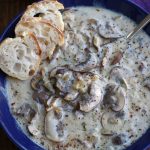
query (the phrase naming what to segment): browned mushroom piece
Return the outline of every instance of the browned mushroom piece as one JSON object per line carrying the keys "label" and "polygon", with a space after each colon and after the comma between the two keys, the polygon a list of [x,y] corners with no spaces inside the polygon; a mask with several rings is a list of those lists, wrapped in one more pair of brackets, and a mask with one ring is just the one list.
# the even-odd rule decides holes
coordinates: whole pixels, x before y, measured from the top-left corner
{"label": "browned mushroom piece", "polygon": [[123,56],[123,52],[119,51],[117,52],[116,53],[111,63],[111,65],[115,65],[115,64],[119,63]]}
{"label": "browned mushroom piece", "polygon": [[16,115],[24,117],[29,123],[35,115],[36,113],[34,109],[29,105],[31,104],[25,103],[20,107],[19,107],[15,113],[16,113]]}
{"label": "browned mushroom piece", "polygon": [[32,96],[33,100],[35,100],[37,102],[42,104],[46,106],[47,104],[47,102],[50,97],[50,93],[49,93],[45,91],[39,90],[41,91],[34,91],[33,95]]}
{"label": "browned mushroom piece", "polygon": [[140,72],[144,72],[143,71],[145,68],[145,64],[142,62],[141,62],[138,68]]}
{"label": "browned mushroom piece", "polygon": [[41,88],[42,82],[42,75],[38,73],[38,74],[34,76],[31,80],[30,84],[32,89],[35,90],[39,90]]}
{"label": "browned mushroom piece", "polygon": [[114,133],[123,127],[124,123],[124,120],[122,118],[118,117],[117,117],[115,112],[107,111],[109,112],[105,112],[102,114],[101,121],[102,126],[104,129],[109,131],[109,133]]}
{"label": "browned mushroom piece", "polygon": [[146,87],[150,92],[150,76],[146,78],[145,78],[143,83],[144,87]]}
{"label": "browned mushroom piece", "polygon": [[124,108],[126,96],[125,92],[123,88],[116,86],[118,85],[113,84],[111,85],[107,85],[105,94],[103,98],[103,105],[107,108],[111,108],[112,110],[118,112],[116,111],[120,111]]}
{"label": "browned mushroom piece", "polygon": [[63,74],[68,70],[67,66],[57,66],[53,68],[49,73],[49,77],[51,78],[56,76],[56,74]]}

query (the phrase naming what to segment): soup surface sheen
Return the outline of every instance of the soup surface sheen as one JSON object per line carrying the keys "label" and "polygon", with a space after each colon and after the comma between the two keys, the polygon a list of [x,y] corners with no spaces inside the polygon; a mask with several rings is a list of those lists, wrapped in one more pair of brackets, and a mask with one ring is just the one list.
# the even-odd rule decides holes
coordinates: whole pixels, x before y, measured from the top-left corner
{"label": "soup surface sheen", "polygon": [[[58,100],[65,103],[66,107],[59,106],[63,114],[59,131],[61,132],[59,136],[63,138],[62,142],[54,142],[46,137],[47,131],[44,130],[46,113],[45,106],[32,98],[35,91],[30,88],[30,80],[22,81],[8,77],[7,82],[7,89],[11,111],[23,131],[35,142],[50,150],[57,149],[79,150],[83,149],[98,150],[120,150],[125,148],[130,145],[143,135],[150,126],[150,37],[143,31],[138,34],[132,39],[128,41],[126,40],[126,36],[136,25],[135,23],[123,15],[103,8],[87,7],[76,7],[64,11],[63,15],[65,26],[65,43],[62,47],[58,47],[51,61],[42,61],[41,68],[45,70],[45,74],[43,78],[44,82],[49,81],[49,73],[55,66],[63,66],[59,73],[53,76],[56,78],[60,97],[53,94],[49,95]],[[21,108],[24,104],[28,104],[35,110],[36,114],[32,120],[27,119],[25,114],[21,114]],[[65,97],[70,91],[75,100]],[[46,108],[51,111],[49,106],[46,103]],[[56,127],[49,129],[51,133]],[[29,134],[32,129],[33,135]],[[96,100],[101,101],[95,104]]]}

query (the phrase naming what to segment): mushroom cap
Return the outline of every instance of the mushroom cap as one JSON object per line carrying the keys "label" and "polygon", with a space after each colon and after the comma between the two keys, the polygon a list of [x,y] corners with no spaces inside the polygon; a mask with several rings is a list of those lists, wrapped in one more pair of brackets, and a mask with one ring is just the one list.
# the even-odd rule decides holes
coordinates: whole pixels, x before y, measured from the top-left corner
{"label": "mushroom cap", "polygon": [[66,138],[66,131],[64,131],[62,121],[64,114],[64,113],[61,108],[57,108],[57,111],[58,109],[62,114],[62,116],[58,118],[57,116],[56,118],[55,110],[56,108],[55,108],[53,109],[52,109],[46,114],[45,121],[45,133],[47,138],[53,141],[57,142],[61,142],[65,140]]}
{"label": "mushroom cap", "polygon": [[123,88],[119,87],[118,88],[115,95],[116,95],[116,101],[117,99],[116,104],[117,105],[114,105],[110,108],[114,111],[120,111],[124,108],[126,96],[125,95],[125,90],[124,92]]}
{"label": "mushroom cap", "polygon": [[109,84],[108,86],[107,84],[106,92],[103,98],[103,105],[108,108],[111,108],[112,110],[117,112],[122,110],[124,107],[126,99],[126,95],[125,90],[121,87],[115,84]]}
{"label": "mushroom cap", "polygon": [[99,28],[98,28],[100,36],[104,37],[105,38],[119,38],[123,36],[123,34],[116,24],[114,23],[116,22],[110,21],[106,21],[102,23],[101,21],[101,24],[99,26]]}
{"label": "mushroom cap", "polygon": [[41,76],[38,72],[38,74],[34,76],[33,77],[31,80],[30,84],[32,89],[34,90],[38,90],[40,88],[40,84],[39,83],[42,79],[42,74]]}
{"label": "mushroom cap", "polygon": [[105,112],[102,114],[101,121],[102,127],[105,129],[107,129],[112,132],[116,132],[121,128],[122,128],[124,124],[124,120],[118,117],[117,117],[115,112],[107,111],[109,112]]}

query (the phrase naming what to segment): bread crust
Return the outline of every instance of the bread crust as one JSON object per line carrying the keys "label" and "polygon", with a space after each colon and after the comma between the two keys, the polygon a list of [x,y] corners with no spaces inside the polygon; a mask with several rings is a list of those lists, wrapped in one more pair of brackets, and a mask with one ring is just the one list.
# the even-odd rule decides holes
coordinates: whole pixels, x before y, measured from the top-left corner
{"label": "bread crust", "polygon": [[[33,32],[37,39],[38,44],[39,43],[41,51],[42,51],[42,59],[44,59],[48,57],[50,58],[53,53],[54,49],[55,49],[56,45],[58,45],[60,46],[64,44],[64,33],[59,29],[55,26],[49,21],[45,19],[39,18],[27,18],[26,21],[23,21],[23,20],[18,23],[15,29],[16,36],[24,36],[24,34],[28,33]],[[52,44],[52,46],[49,45]],[[53,42],[54,44],[51,43]],[[55,43],[55,48],[54,46]]]}
{"label": "bread crust", "polygon": [[[64,6],[60,3],[57,1],[39,1],[41,2],[36,2],[28,6],[26,10],[21,18],[21,20],[25,20],[31,17],[37,17],[36,15],[40,15],[41,13],[42,17],[43,18],[44,18],[52,22],[52,24],[54,24],[58,28],[63,31],[64,29],[64,25],[62,17],[60,12],[59,11],[60,9],[64,9]],[[57,16],[53,19],[54,18],[50,18],[51,15]],[[45,16],[48,16],[49,14],[49,17],[47,17]],[[41,16],[37,16],[39,17]]]}
{"label": "bread crust", "polygon": [[[14,77],[21,80],[26,80],[36,73],[38,69],[42,59],[46,59],[47,57],[51,58],[56,47],[58,44],[60,46],[64,44],[64,32],[63,34],[64,26],[62,16],[59,10],[64,8],[63,4],[60,3],[56,0],[43,0],[43,1],[33,3],[33,4],[29,5],[18,23],[15,28],[16,38],[8,38],[3,41],[0,45],[0,69],[2,70],[10,76]],[[38,13],[44,17],[40,16],[36,16]]]}
{"label": "bread crust", "polygon": [[[8,38],[3,41],[0,45],[0,55],[1,59],[0,62],[0,66],[1,70],[3,70],[8,75],[21,80],[26,80],[30,78],[31,78],[31,76],[35,74],[38,69],[41,61],[41,57],[39,53],[36,53],[40,51],[39,48],[39,47],[33,34],[31,33],[27,35],[25,36],[27,37],[19,38],[21,37],[13,38]],[[31,49],[29,48],[29,43],[27,43],[28,41],[24,38],[32,38],[29,40],[34,46],[36,51],[35,52],[34,57],[34,61],[32,59],[32,62],[34,64],[29,64],[31,62],[27,62],[28,64],[28,65],[24,64],[24,62],[20,60],[17,60],[17,57],[15,57],[17,54],[17,50],[14,50],[13,44],[16,44],[16,48],[18,46],[16,49],[23,51],[23,48],[27,49]],[[26,71],[27,72],[23,71],[20,72],[20,70],[18,71],[13,70],[13,67],[17,64],[20,66],[17,66],[22,68],[23,64],[25,66],[23,67]],[[21,57],[25,60],[24,58],[27,57],[22,54],[21,53]],[[27,68],[31,65],[33,67],[29,68]],[[19,48],[20,44],[21,46],[21,48]],[[33,54],[34,52],[32,51],[33,50],[31,50]],[[27,56],[32,58],[31,56]],[[32,71],[32,75],[31,73]]]}

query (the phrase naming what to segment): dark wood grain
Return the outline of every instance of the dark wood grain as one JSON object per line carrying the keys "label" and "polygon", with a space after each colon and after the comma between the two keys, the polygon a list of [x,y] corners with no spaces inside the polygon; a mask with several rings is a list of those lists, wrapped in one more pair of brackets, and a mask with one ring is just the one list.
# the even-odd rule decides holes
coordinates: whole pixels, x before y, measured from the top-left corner
{"label": "dark wood grain", "polygon": [[35,1],[36,0],[0,0],[0,34],[1,34],[10,21],[18,14],[24,10],[25,10],[25,9],[27,6],[28,5]]}
{"label": "dark wood grain", "polygon": [[[28,6],[27,5],[31,4],[34,0],[0,0],[0,34],[1,34],[10,21],[18,14],[24,10],[26,10],[24,9]],[[0,127],[0,150],[18,150],[18,149],[9,139],[3,130]]]}

